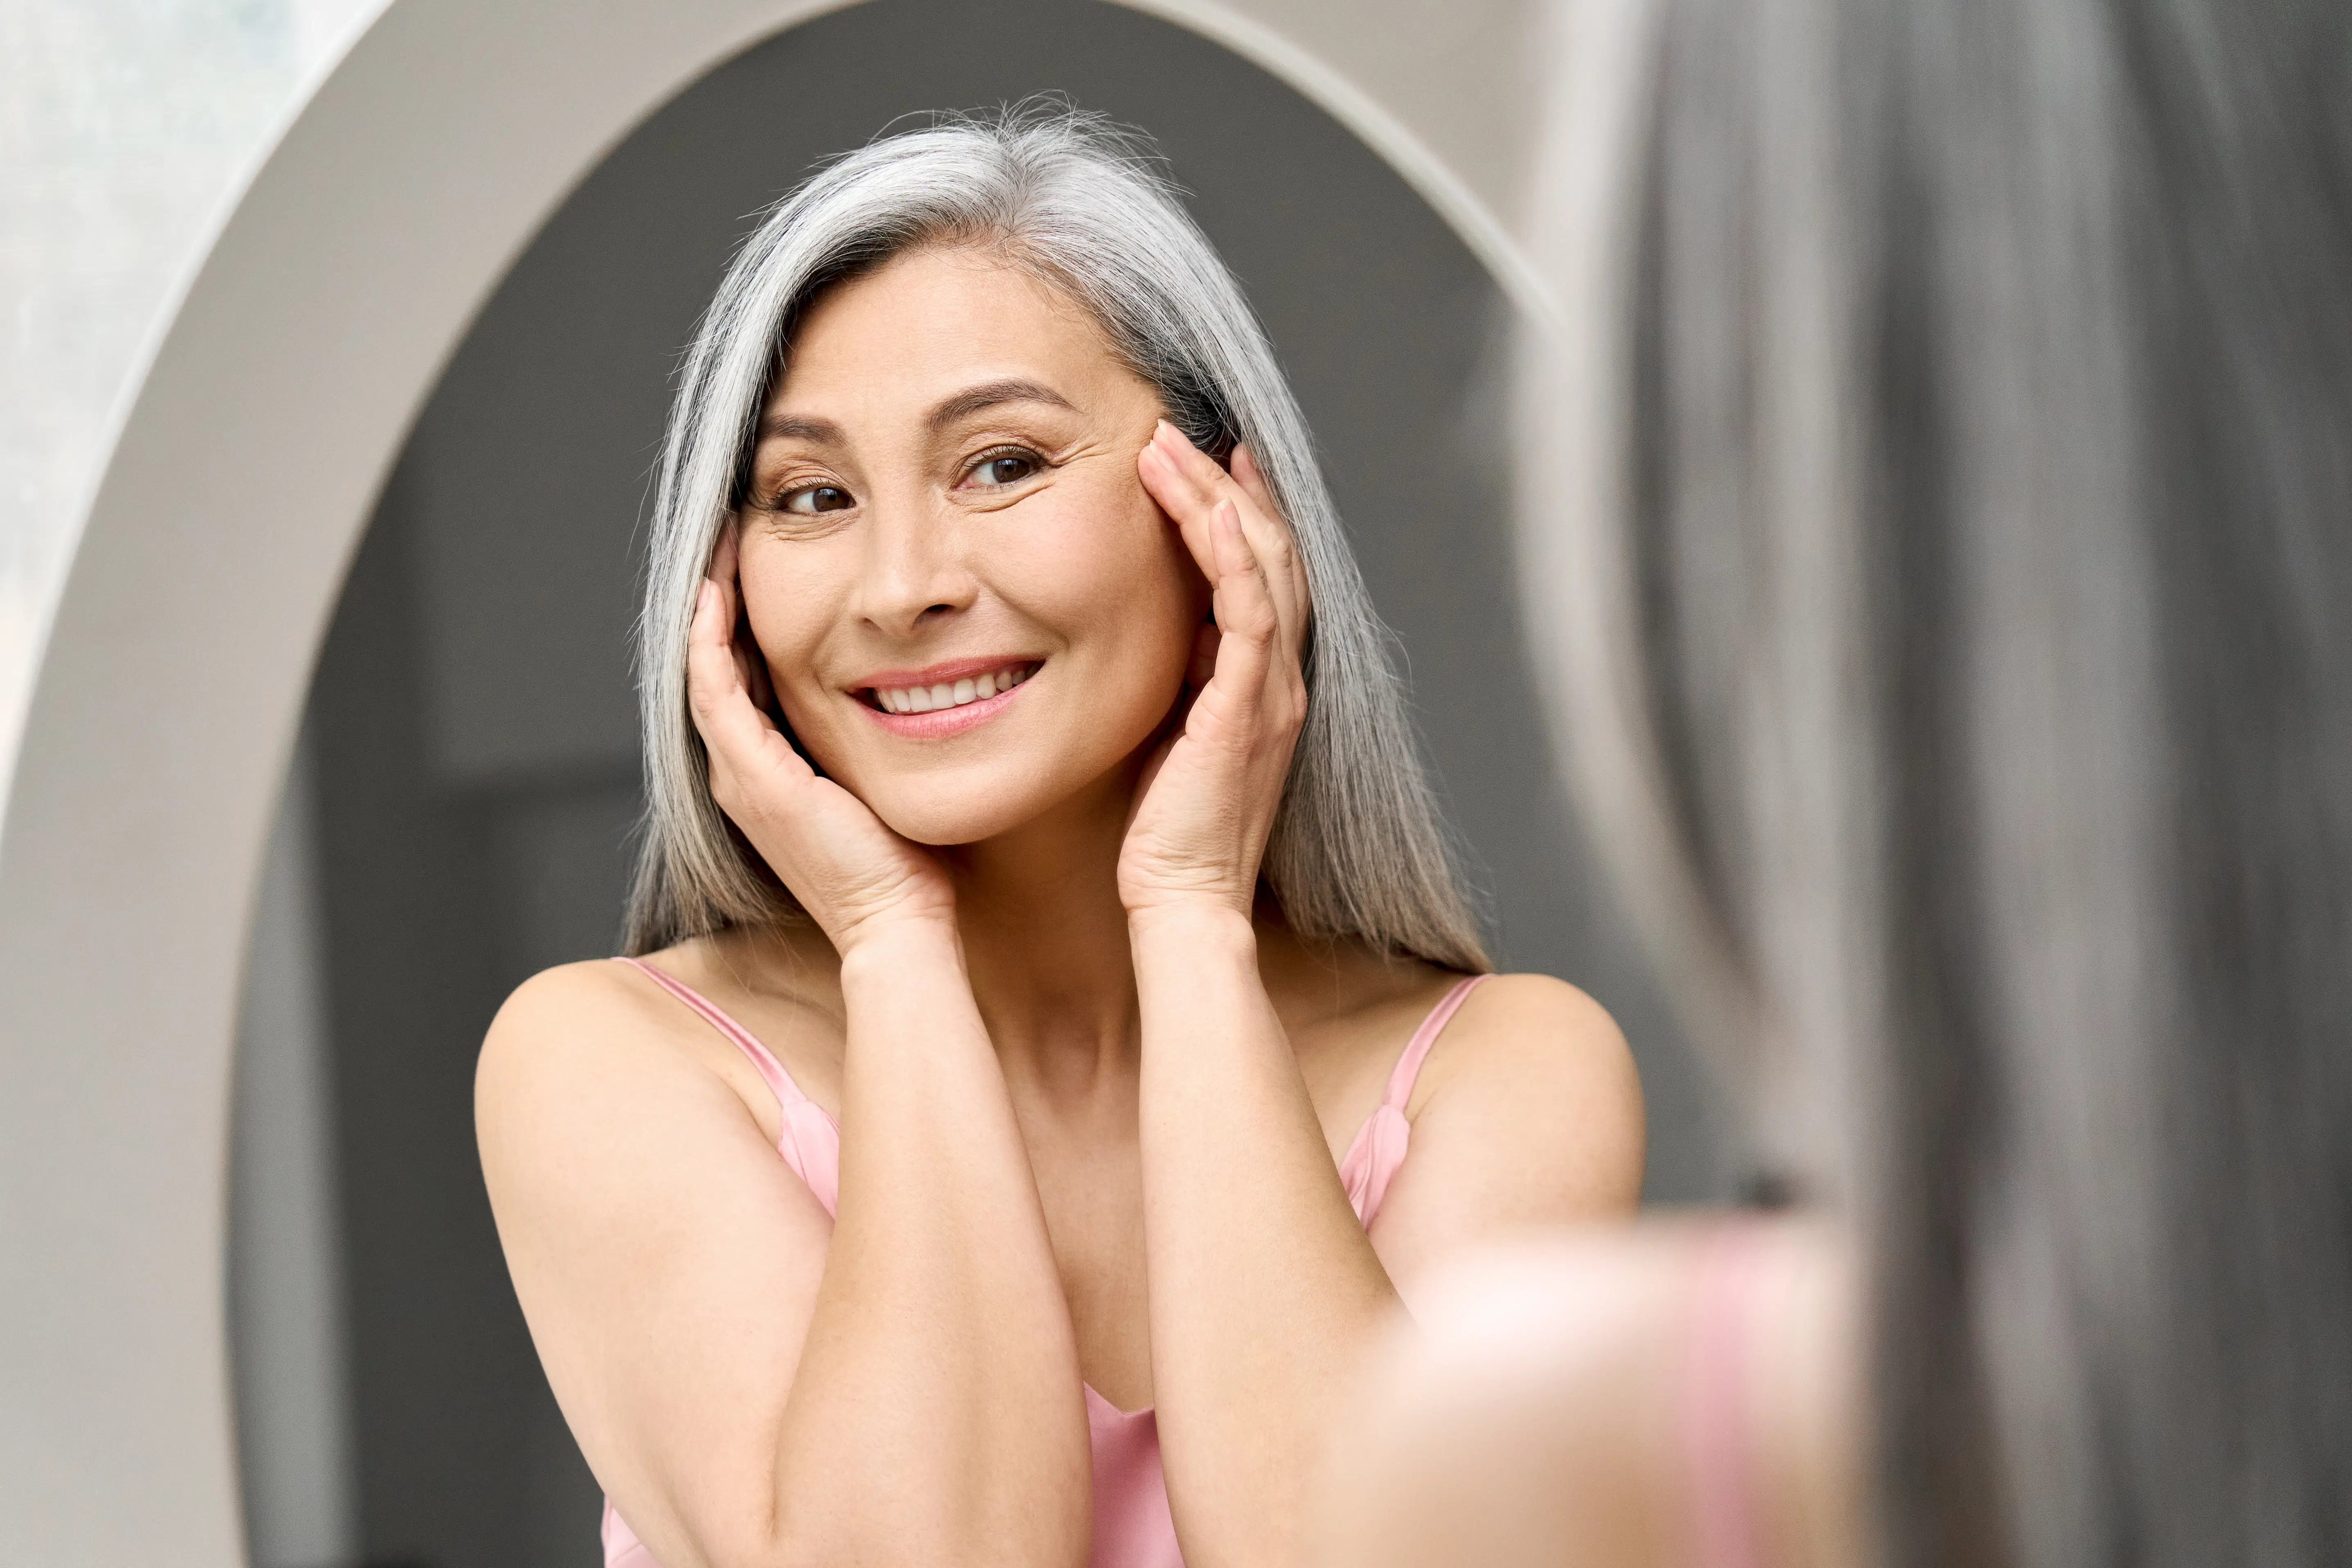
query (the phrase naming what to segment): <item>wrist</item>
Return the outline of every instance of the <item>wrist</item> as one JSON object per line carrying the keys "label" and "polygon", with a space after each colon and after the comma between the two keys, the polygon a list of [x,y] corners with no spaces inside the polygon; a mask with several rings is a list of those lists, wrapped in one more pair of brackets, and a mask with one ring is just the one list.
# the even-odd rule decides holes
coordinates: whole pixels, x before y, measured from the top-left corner
{"label": "wrist", "polygon": [[844,985],[867,974],[884,978],[904,975],[909,964],[935,964],[943,958],[960,966],[961,960],[961,937],[951,915],[926,913],[867,918],[833,936],[834,945],[841,959]]}
{"label": "wrist", "polygon": [[1128,918],[1131,943],[1139,950],[1178,944],[1196,957],[1224,950],[1255,963],[1257,934],[1250,913],[1222,900],[1203,898],[1172,900],[1129,910]]}

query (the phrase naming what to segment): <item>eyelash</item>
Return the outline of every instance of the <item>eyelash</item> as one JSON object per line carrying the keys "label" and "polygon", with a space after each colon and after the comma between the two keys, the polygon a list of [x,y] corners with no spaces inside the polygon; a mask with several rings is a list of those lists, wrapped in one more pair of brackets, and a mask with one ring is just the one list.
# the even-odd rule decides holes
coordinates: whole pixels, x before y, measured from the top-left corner
{"label": "eyelash", "polygon": [[[753,505],[756,510],[768,513],[790,516],[824,516],[827,512],[800,513],[792,511],[788,504],[795,496],[813,491],[827,489],[837,490],[845,495],[850,494],[845,486],[820,481],[790,485],[767,496],[755,499]],[[828,511],[847,509],[827,509]]]}
{"label": "eyelash", "polygon": [[996,482],[987,487],[993,489],[1010,488],[1033,479],[1050,466],[1043,457],[1033,449],[1015,444],[1004,444],[991,447],[975,456],[963,468],[963,477],[968,479],[980,469],[994,462],[1011,458],[1024,459],[1034,465],[1033,472],[1018,479]]}
{"label": "eyelash", "polygon": [[[964,466],[962,472],[964,479],[994,462],[1009,459],[1024,459],[1034,465],[1034,471],[1018,479],[996,482],[987,487],[993,489],[1010,488],[1026,481],[1051,466],[1035,450],[1015,444],[1004,444],[983,450]],[[824,515],[791,513],[788,503],[797,495],[818,489],[838,489],[847,493],[844,486],[818,482],[792,485],[765,497],[755,498],[752,504],[757,510],[794,515]]]}

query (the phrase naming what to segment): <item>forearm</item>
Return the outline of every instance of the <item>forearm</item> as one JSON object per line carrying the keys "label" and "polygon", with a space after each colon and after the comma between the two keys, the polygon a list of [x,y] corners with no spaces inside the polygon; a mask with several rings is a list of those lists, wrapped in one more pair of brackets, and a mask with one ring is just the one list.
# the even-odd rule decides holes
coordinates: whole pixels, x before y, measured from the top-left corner
{"label": "forearm", "polygon": [[779,1441],[779,1521],[815,1561],[1079,1563],[1087,1555],[1089,1483],[1087,1428],[1073,1334],[1028,1162],[996,1059],[971,998],[952,930],[924,927],[846,953],[842,976],[847,1020],[840,1199],[825,1270]]}
{"label": "forearm", "polygon": [[1189,1561],[1199,1568],[1298,1559],[1309,1477],[1327,1431],[1396,1296],[1347,1199],[1292,1051],[1258,975],[1254,931],[1239,912],[1188,910],[1139,914],[1131,924],[1143,1027],[1141,1124],[1153,1372],[1169,1489]]}

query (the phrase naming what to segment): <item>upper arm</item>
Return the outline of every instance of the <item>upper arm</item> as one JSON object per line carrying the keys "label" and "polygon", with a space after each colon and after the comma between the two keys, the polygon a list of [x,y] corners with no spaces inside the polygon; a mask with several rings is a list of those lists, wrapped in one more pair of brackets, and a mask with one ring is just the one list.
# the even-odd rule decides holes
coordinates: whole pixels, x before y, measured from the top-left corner
{"label": "upper arm", "polygon": [[677,1568],[731,1556],[772,1531],[777,1432],[821,1277],[831,1223],[723,1079],[664,1033],[672,1026],[609,965],[581,964],[543,973],[517,991],[492,1024],[477,1069],[477,1127],[485,1179],[517,1293],[550,1382],[587,1459],[628,1521]]}
{"label": "upper arm", "polygon": [[1470,995],[1432,1055],[1412,1125],[1410,1148],[1371,1229],[1371,1239],[1391,1278],[1408,1299],[1431,1267],[1463,1249],[1528,1229],[1632,1214],[1639,1200],[1645,1145],[1641,1086],[1624,1039],[1605,1010],[1578,988],[1541,975],[1506,975],[1485,984]]}

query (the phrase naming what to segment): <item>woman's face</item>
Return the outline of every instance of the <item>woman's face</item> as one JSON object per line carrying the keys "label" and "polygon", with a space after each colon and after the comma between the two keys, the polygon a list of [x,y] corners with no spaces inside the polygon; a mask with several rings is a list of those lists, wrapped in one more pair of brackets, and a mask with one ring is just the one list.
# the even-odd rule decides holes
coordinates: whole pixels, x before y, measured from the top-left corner
{"label": "woman's face", "polygon": [[743,605],[785,720],[814,761],[903,836],[925,844],[969,844],[998,835],[1096,785],[1126,785],[1122,766],[1152,737],[1176,701],[1208,605],[1208,588],[1139,478],[1137,459],[1162,411],[1156,391],[1124,365],[1087,312],[1034,277],[972,250],[916,251],[823,295],[804,315],[756,437],[749,501],[739,516]]}

